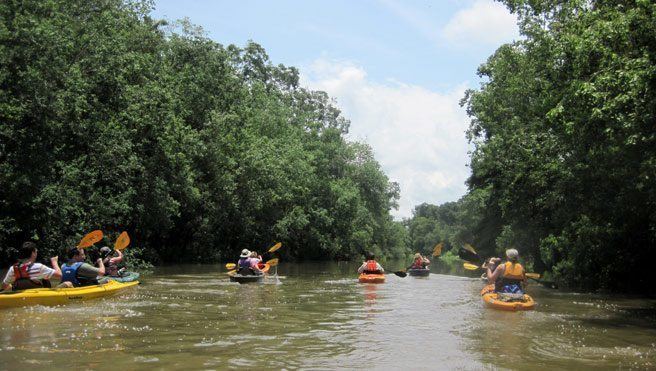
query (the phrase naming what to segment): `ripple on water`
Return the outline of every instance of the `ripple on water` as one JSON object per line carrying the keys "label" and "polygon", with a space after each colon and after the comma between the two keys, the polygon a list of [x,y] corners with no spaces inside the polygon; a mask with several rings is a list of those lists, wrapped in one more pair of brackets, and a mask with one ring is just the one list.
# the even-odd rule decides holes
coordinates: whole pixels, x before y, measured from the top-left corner
{"label": "ripple on water", "polygon": [[143,363],[152,363],[159,362],[159,358],[155,357],[138,356],[134,358],[135,363],[136,362]]}

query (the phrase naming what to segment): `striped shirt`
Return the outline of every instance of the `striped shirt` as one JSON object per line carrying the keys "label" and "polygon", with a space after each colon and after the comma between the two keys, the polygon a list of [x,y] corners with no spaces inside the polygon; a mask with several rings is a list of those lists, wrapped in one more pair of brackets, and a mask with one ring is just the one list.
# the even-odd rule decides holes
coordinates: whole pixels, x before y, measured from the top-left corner
{"label": "striped shirt", "polygon": [[[29,269],[28,273],[30,278],[34,280],[46,279],[50,279],[55,272],[55,270],[44,265],[40,263],[34,263]],[[7,285],[13,283],[15,280],[14,273],[14,269],[12,265],[9,269],[3,281],[3,283]],[[19,268],[25,265],[26,264],[20,264]]]}

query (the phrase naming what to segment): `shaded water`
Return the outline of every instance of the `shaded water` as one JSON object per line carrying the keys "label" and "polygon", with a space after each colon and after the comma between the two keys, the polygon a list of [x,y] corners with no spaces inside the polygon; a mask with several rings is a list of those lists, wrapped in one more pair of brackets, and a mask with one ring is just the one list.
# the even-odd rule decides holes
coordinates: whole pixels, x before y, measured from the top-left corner
{"label": "shaded water", "polygon": [[656,300],[564,293],[533,286],[528,289],[538,303],[535,311],[519,313],[502,312],[484,308],[479,295],[482,284],[478,279],[437,274],[424,278],[387,276],[386,284],[358,284],[354,272],[358,265],[347,263],[306,263],[280,266],[278,279],[268,279],[265,284],[241,285],[229,282],[222,266],[187,266],[158,268],[154,274],[145,276],[142,285],[117,297],[58,307],[15,308],[0,311],[0,370],[38,365],[49,368],[100,369],[352,369],[357,368],[452,369],[645,368],[656,368]]}

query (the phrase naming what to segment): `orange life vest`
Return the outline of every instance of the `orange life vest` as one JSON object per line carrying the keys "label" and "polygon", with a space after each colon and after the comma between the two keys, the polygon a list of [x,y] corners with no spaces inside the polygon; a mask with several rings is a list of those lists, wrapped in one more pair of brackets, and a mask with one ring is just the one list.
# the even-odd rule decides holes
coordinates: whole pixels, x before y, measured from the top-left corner
{"label": "orange life vest", "polygon": [[14,274],[14,278],[15,280],[22,279],[30,279],[29,272],[30,267],[31,269],[32,263],[28,264],[22,264],[18,263],[13,266]]}
{"label": "orange life vest", "polygon": [[424,261],[422,258],[419,258],[415,259],[411,267],[416,269],[420,269],[424,268]]}
{"label": "orange life vest", "polygon": [[29,289],[34,288],[51,287],[49,280],[43,279],[38,280],[36,279],[31,279],[29,275],[29,270],[34,263],[24,264],[17,263],[13,266],[14,276],[14,281],[12,285],[12,289],[13,291]]}
{"label": "orange life vest", "polygon": [[525,271],[522,265],[518,263],[506,262],[505,267],[502,278],[510,280],[517,280],[524,281],[524,275]]}
{"label": "orange life vest", "polygon": [[366,262],[365,271],[366,272],[379,272],[379,270],[377,262],[374,260],[370,260]]}

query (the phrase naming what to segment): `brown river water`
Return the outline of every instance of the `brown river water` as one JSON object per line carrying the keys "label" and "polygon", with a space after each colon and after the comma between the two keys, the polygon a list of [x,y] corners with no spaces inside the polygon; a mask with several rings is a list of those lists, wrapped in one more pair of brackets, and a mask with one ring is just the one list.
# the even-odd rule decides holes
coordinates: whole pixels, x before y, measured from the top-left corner
{"label": "brown river water", "polygon": [[656,300],[605,295],[567,293],[532,285],[528,290],[537,303],[535,311],[512,313],[485,308],[479,294],[483,284],[475,278],[433,273],[426,278],[388,276],[385,284],[361,284],[357,282],[355,263],[318,263],[280,264],[277,275],[260,284],[241,285],[229,282],[222,265],[194,265],[159,268],[143,277],[141,285],[115,297],[55,307],[40,306],[0,310],[0,369],[15,370],[36,367],[50,369],[148,370],[299,369],[422,369],[429,370],[474,369],[656,369]]}

